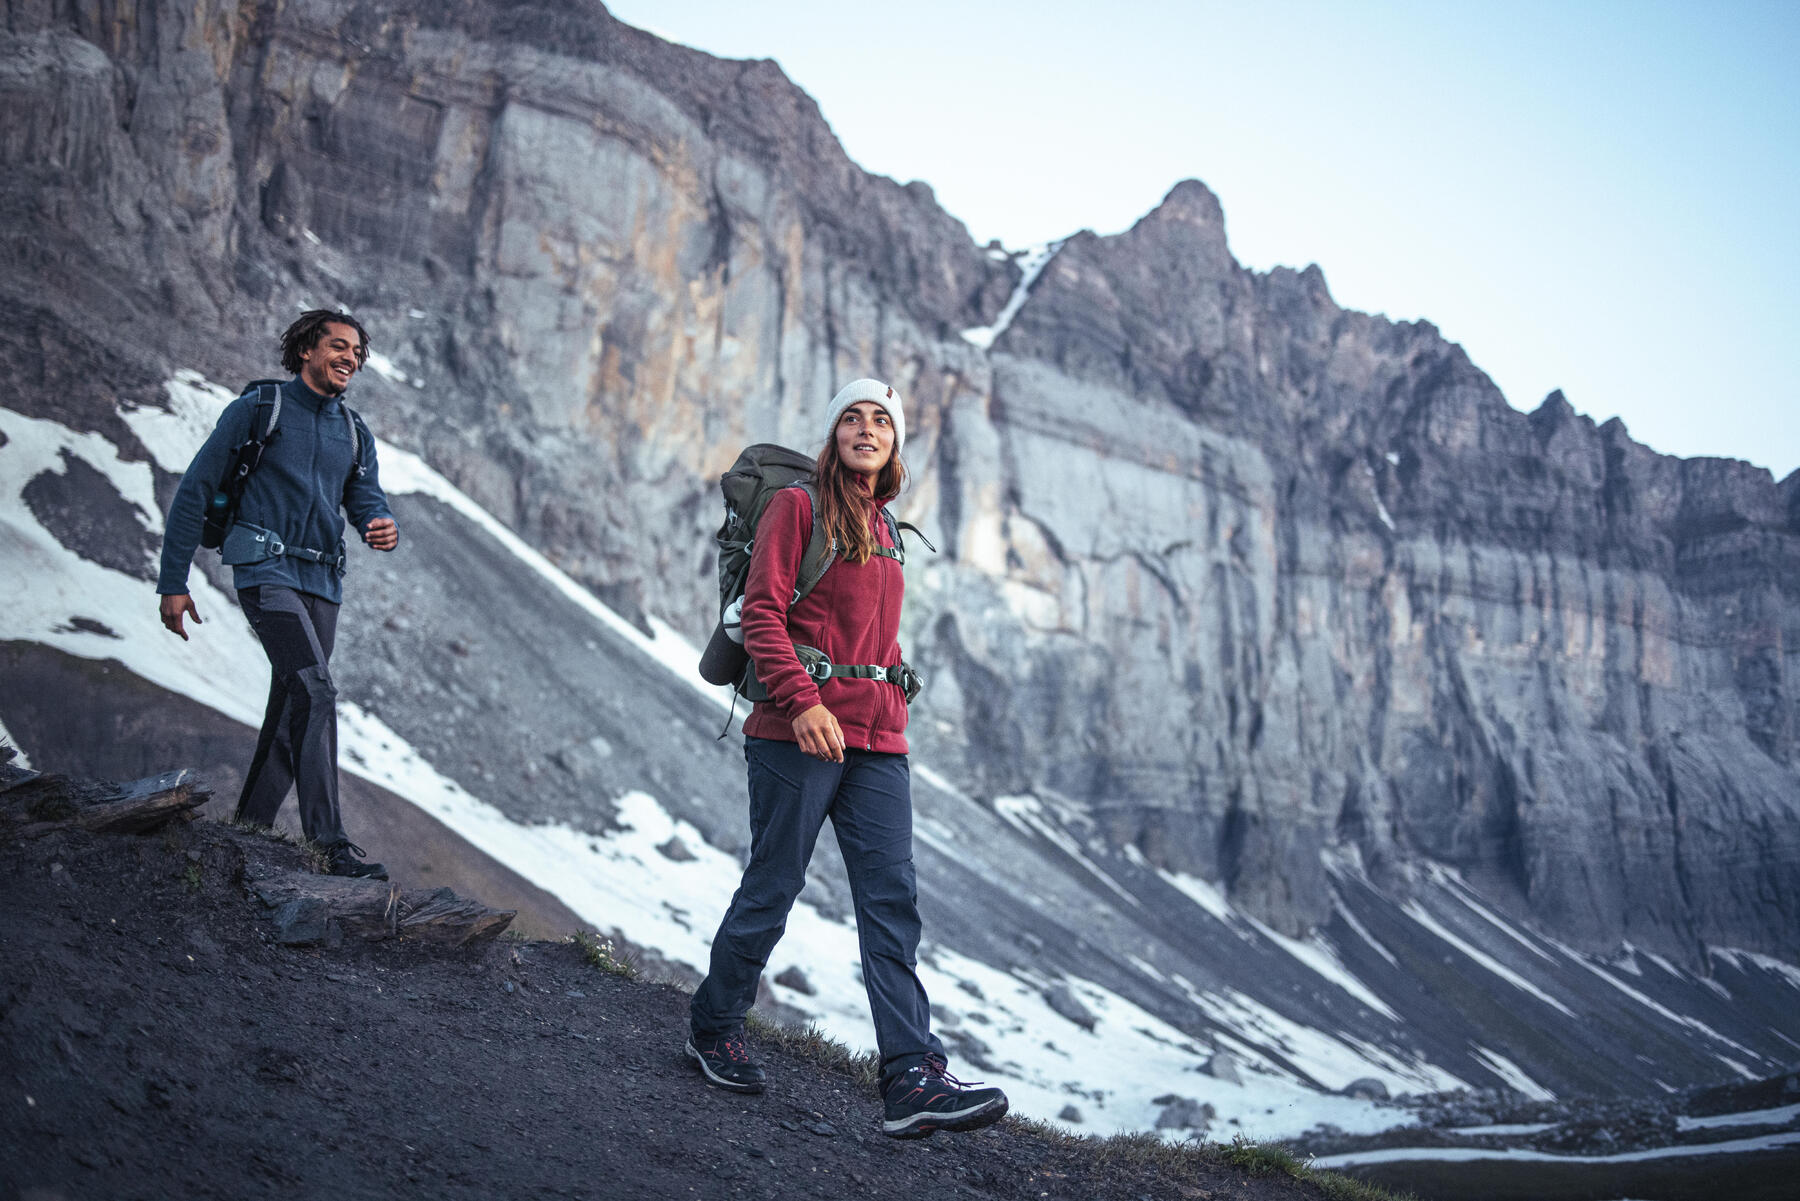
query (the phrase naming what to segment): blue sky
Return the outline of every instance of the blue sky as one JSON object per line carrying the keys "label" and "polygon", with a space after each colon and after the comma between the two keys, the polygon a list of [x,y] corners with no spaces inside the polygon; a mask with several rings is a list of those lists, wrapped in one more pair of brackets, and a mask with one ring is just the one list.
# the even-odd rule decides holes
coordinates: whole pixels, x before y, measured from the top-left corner
{"label": "blue sky", "polygon": [[923,178],[976,238],[1018,247],[1089,228],[1104,234],[1126,229],[1182,178],[1200,178],[1222,197],[1233,253],[1254,269],[1319,263],[1340,304],[1401,319],[1428,318],[1492,375],[1514,406],[1531,410],[1555,387],[1597,421],[1620,415],[1637,439],[1669,454],[1741,457],[1784,475],[1800,465],[1794,356],[1800,321],[1800,3],[1477,3],[1159,2],[992,4],[916,0],[903,6],[855,6],[811,1],[625,0],[608,6],[620,19],[726,58],[774,58],[815,100],[852,157],[866,169],[905,181]]}

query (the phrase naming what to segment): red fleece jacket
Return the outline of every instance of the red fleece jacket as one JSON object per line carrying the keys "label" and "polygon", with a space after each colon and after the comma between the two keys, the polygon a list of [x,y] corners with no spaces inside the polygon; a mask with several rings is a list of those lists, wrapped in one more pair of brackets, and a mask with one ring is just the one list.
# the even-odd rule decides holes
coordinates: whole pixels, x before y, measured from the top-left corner
{"label": "red fleece jacket", "polygon": [[[744,645],[772,699],[756,704],[743,729],[748,736],[797,742],[790,722],[814,704],[824,703],[839,723],[847,748],[906,754],[907,706],[901,688],[881,680],[832,678],[819,685],[807,674],[793,651],[795,643],[819,648],[834,664],[892,666],[901,663],[898,629],[904,590],[904,574],[898,561],[875,555],[862,565],[836,558],[811,592],[790,609],[789,603],[813,523],[812,502],[803,489],[791,487],[776,493],[759,521],[740,619]],[[867,518],[879,546],[893,546],[885,521],[872,503]]]}

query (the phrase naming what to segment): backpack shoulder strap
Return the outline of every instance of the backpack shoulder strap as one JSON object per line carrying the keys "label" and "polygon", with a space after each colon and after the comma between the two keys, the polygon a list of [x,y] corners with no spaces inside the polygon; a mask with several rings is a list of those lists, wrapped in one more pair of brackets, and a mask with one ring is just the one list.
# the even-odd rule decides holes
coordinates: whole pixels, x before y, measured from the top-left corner
{"label": "backpack shoulder strap", "polygon": [[[281,381],[271,380],[255,380],[245,387],[246,395],[253,390],[256,394],[255,411],[267,409],[268,413],[266,424],[260,437],[254,440],[265,444],[272,438],[276,430],[282,405]],[[251,436],[255,437],[255,422],[253,414],[251,425]]]}
{"label": "backpack shoulder strap", "polygon": [[360,416],[347,404],[339,400],[345,414],[352,452],[351,476],[360,477],[366,472],[362,462],[362,439],[360,430],[363,424]]}
{"label": "backpack shoulder strap", "polygon": [[888,530],[892,545],[891,549],[877,545],[874,549],[875,554],[894,559],[903,567],[905,562],[905,548],[900,535],[900,525],[889,508],[884,505],[879,511]]}
{"label": "backpack shoulder strap", "polygon": [[817,488],[812,482],[799,481],[787,486],[801,489],[809,499],[812,515],[812,529],[796,580],[795,594],[790,604],[797,603],[817,585],[836,556],[837,548],[834,540],[829,537],[825,529]]}

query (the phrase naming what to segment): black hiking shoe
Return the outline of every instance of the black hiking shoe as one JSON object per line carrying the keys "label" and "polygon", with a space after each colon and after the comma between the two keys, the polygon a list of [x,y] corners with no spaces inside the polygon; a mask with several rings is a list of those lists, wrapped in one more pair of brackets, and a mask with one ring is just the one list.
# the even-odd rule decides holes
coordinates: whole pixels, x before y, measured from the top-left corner
{"label": "black hiking shoe", "polygon": [[956,1132],[970,1131],[994,1124],[1007,1114],[1010,1103],[1002,1090],[994,1087],[972,1087],[951,1076],[944,1062],[934,1056],[905,1072],[886,1089],[883,1134],[902,1139],[925,1138],[940,1130]]}
{"label": "black hiking shoe", "polygon": [[384,865],[380,863],[366,862],[366,852],[354,844],[346,841],[326,849],[327,861],[327,873],[335,876],[379,880],[387,880],[389,877]]}
{"label": "black hiking shoe", "polygon": [[757,1094],[764,1090],[765,1076],[762,1068],[751,1059],[741,1033],[710,1039],[690,1035],[685,1048],[686,1055],[693,1059],[708,1083],[720,1088],[740,1093]]}

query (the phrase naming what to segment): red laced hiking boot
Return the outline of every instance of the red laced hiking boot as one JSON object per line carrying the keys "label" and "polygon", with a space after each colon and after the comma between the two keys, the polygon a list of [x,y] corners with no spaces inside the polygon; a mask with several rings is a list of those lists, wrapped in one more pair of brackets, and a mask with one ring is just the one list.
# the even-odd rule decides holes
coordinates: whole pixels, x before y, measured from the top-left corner
{"label": "red laced hiking boot", "polygon": [[742,1033],[708,1039],[690,1035],[684,1051],[696,1064],[708,1083],[720,1088],[740,1093],[757,1094],[764,1090],[765,1076],[762,1068],[750,1058]]}
{"label": "red laced hiking boot", "polygon": [[933,1057],[905,1072],[886,1090],[883,1133],[899,1139],[925,1138],[939,1130],[962,1132],[982,1128],[1000,1120],[1008,1112],[1009,1102],[1003,1091],[995,1087],[976,1087],[963,1083],[950,1074],[944,1061]]}

